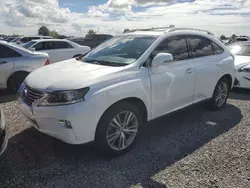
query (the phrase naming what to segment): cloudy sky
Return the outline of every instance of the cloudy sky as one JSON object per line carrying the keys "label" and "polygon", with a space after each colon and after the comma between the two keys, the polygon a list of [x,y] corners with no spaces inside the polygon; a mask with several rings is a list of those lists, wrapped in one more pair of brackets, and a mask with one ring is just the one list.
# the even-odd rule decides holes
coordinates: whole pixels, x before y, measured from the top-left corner
{"label": "cloudy sky", "polygon": [[107,33],[116,34],[120,33],[126,28],[144,28],[160,26],[166,26],[172,24],[178,27],[192,27],[206,29],[218,35],[224,34],[228,35],[232,35],[233,33],[245,35],[250,35],[250,0],[156,0],[152,1],[148,0],[0,0],[0,33],[10,34],[14,33],[36,35],[38,29],[41,25],[45,25],[51,30],[55,30],[64,35],[84,36],[89,29],[93,29],[99,33]]}

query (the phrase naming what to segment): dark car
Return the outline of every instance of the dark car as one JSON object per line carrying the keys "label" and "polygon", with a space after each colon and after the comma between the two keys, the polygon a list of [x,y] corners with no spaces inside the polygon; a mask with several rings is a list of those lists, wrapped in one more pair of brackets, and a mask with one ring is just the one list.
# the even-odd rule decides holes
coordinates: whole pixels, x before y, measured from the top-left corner
{"label": "dark car", "polygon": [[73,41],[74,42],[80,44],[78,45],[89,46],[91,48],[93,48],[99,45],[105,41],[113,37],[112,35],[100,34],[96,34],[92,35],[86,35],[86,37],[84,38],[70,38],[69,40]]}
{"label": "dark car", "polygon": [[0,155],[3,154],[3,153],[5,150],[7,146],[8,141],[7,126],[5,122],[5,117],[2,109],[0,109]]}

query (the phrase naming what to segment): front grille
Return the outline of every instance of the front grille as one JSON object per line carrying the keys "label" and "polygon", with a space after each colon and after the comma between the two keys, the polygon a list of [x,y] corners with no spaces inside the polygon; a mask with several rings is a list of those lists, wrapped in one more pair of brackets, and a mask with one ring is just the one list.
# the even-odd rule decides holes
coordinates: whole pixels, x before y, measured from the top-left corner
{"label": "front grille", "polygon": [[27,105],[31,106],[33,102],[41,98],[45,93],[39,91],[34,89],[27,86],[26,85],[23,91],[24,93],[23,92],[22,97],[24,101]]}

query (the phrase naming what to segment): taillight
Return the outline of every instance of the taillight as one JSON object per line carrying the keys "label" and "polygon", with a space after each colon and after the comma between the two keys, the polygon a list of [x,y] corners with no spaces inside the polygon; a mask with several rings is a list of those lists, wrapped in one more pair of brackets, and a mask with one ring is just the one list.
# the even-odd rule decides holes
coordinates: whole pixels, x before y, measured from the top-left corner
{"label": "taillight", "polygon": [[50,64],[49,61],[49,59],[47,59],[44,65],[45,66]]}

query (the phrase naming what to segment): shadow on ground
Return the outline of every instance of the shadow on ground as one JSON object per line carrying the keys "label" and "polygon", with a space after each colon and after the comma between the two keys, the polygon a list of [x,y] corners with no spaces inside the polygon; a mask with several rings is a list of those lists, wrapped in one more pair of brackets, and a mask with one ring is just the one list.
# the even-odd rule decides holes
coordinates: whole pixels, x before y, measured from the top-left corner
{"label": "shadow on ground", "polygon": [[229,97],[229,98],[239,100],[250,100],[250,89],[234,88],[231,93]]}
{"label": "shadow on ground", "polygon": [[0,88],[0,103],[4,103],[9,102],[16,100],[16,95],[11,93],[7,90],[1,90]]}
{"label": "shadow on ground", "polygon": [[165,168],[195,151],[211,140],[229,130],[242,120],[242,116],[240,110],[234,106],[228,104],[222,111],[212,112],[205,109],[200,105],[196,105],[161,118],[154,121],[148,124],[144,127],[140,138],[135,147],[125,155],[111,159],[101,158],[93,145],[82,145],[74,146],[62,143],[62,142],[40,133],[33,128],[29,128],[11,138],[6,153],[1,157],[0,164],[0,187],[23,187],[27,188],[32,187],[58,187],[62,188],[67,187],[117,187],[121,188],[126,187],[140,183],[144,187],[163,187],[165,186],[149,178]]}

